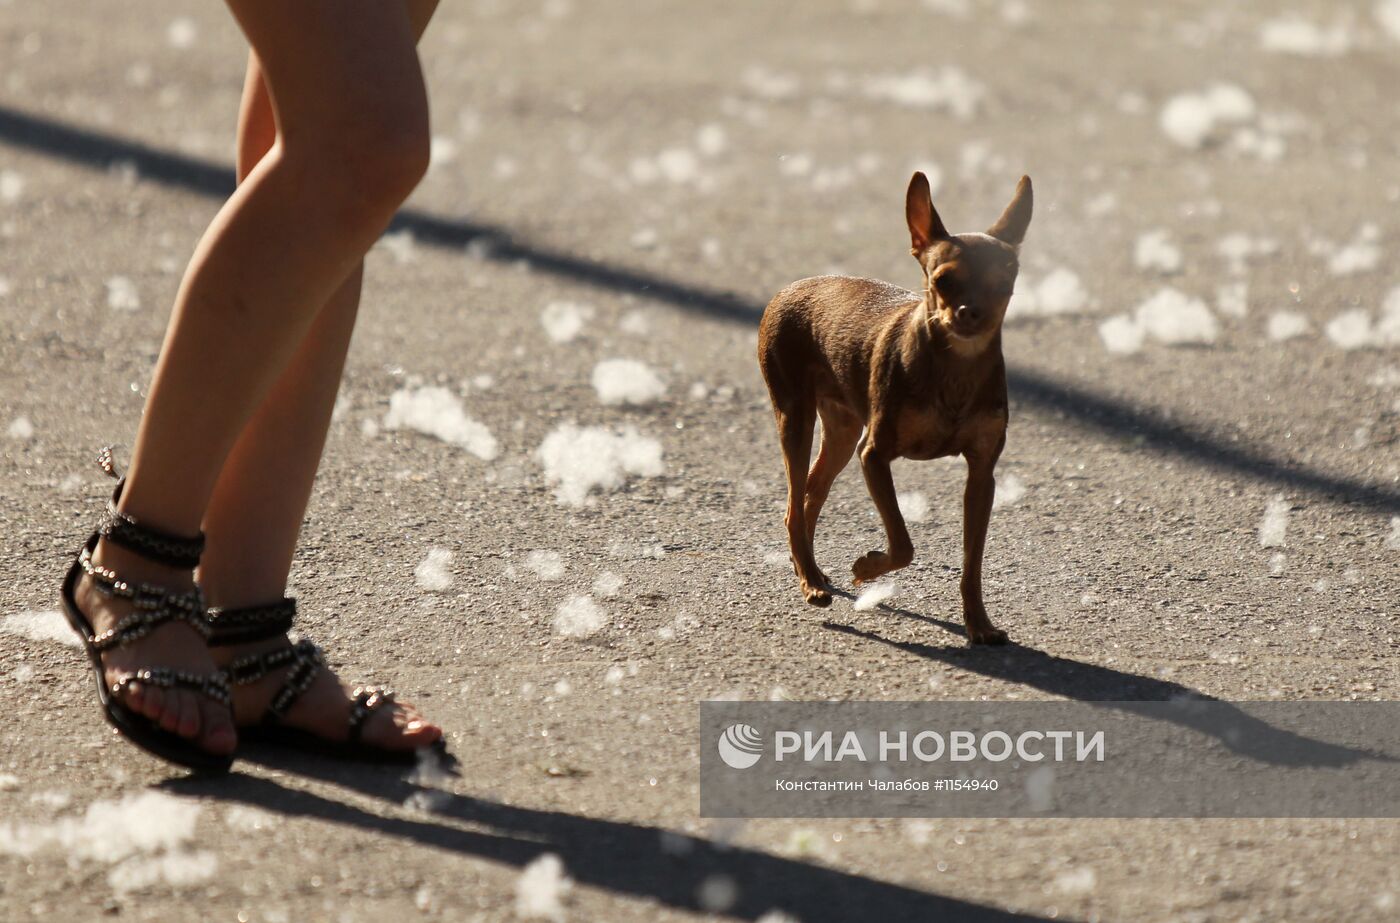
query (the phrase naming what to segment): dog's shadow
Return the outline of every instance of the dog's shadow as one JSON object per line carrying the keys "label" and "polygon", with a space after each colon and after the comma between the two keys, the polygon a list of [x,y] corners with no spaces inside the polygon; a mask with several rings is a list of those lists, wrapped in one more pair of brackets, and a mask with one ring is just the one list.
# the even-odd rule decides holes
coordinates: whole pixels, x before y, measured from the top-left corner
{"label": "dog's shadow", "polygon": [[[1014,642],[1004,646],[945,646],[889,639],[875,631],[826,619],[820,624],[824,629],[883,644],[922,658],[1069,699],[1169,721],[1215,738],[1232,752],[1268,764],[1286,766],[1340,767],[1365,759],[1393,762],[1395,758],[1387,754],[1319,741],[1271,725],[1233,705],[1176,682],[1139,675],[1055,655]],[[871,611],[893,614],[931,625],[965,639],[966,633],[963,624],[894,606],[882,605]],[[1183,707],[1164,710],[1153,703],[1211,702],[1211,710]],[[1230,733],[1222,733],[1222,714],[1229,716]]]}

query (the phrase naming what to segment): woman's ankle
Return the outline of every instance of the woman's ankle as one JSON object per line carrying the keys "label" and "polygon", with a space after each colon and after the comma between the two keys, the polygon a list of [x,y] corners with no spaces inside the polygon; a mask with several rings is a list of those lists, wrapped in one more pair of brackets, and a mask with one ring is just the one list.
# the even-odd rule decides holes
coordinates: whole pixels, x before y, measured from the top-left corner
{"label": "woman's ankle", "polygon": [[212,608],[231,610],[264,606],[276,603],[284,598],[284,590],[265,587],[249,586],[239,583],[222,582],[215,574],[207,574],[201,570],[199,574],[199,582],[203,590],[207,604]]}

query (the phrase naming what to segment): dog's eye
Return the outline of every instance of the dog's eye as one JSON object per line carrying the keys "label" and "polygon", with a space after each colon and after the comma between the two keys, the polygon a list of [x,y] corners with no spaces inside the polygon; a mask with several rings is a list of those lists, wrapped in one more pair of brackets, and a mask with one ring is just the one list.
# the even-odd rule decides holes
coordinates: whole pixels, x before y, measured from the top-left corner
{"label": "dog's eye", "polygon": [[945,300],[951,302],[957,302],[962,292],[962,286],[956,278],[950,275],[942,275],[935,280],[935,285],[941,297]]}

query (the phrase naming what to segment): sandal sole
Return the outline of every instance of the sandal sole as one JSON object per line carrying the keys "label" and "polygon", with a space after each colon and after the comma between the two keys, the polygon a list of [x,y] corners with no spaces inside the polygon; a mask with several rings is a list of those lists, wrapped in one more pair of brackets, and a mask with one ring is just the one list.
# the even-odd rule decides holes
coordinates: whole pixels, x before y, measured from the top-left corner
{"label": "sandal sole", "polygon": [[433,750],[446,755],[446,745],[441,739],[423,747],[404,750],[395,750],[347,741],[331,741],[304,730],[276,725],[254,725],[238,728],[240,742],[257,746],[293,750],[303,753],[345,761],[389,765],[415,765],[423,753]]}

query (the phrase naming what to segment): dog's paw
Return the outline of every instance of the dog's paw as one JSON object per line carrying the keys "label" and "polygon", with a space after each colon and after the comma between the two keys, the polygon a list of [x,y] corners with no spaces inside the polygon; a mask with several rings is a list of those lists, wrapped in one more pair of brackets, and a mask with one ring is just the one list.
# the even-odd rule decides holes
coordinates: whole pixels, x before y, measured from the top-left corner
{"label": "dog's paw", "polygon": [[989,625],[983,628],[968,628],[967,632],[969,643],[973,645],[1005,645],[1008,641],[1008,633]]}
{"label": "dog's paw", "polygon": [[821,608],[825,608],[830,606],[832,602],[832,597],[830,593],[825,587],[805,586],[803,590],[804,597],[807,603],[813,606]]}
{"label": "dog's paw", "polygon": [[871,551],[855,561],[852,567],[852,571],[855,585],[860,585],[868,581],[878,578],[892,569],[888,555],[882,551]]}

